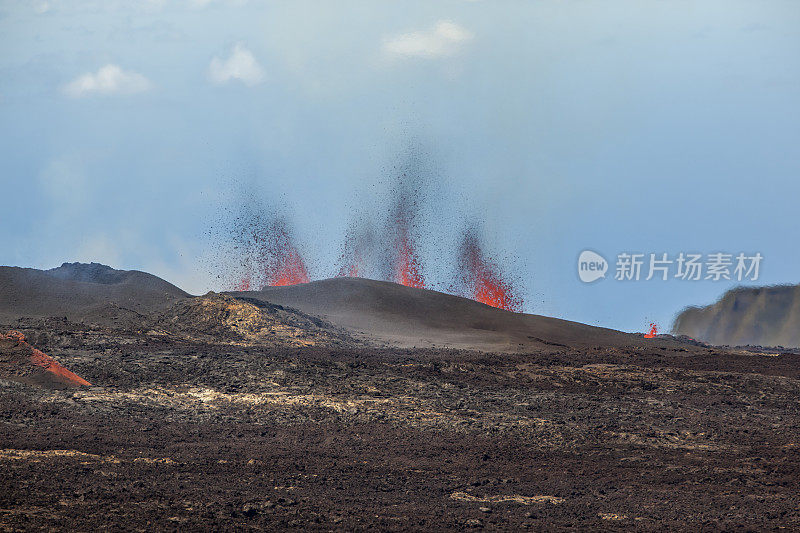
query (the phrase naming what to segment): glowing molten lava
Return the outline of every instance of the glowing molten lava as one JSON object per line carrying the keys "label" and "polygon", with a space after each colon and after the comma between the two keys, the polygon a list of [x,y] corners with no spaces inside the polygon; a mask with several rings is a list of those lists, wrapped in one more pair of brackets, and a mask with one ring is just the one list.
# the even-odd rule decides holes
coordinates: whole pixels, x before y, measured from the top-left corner
{"label": "glowing molten lava", "polygon": [[263,284],[269,286],[285,286],[306,283],[310,281],[305,262],[293,241],[293,237],[285,221],[281,218],[274,218],[270,223],[263,227],[255,237],[259,251],[259,266],[263,280]]}
{"label": "glowing molten lava", "polygon": [[341,268],[338,274],[338,277],[359,277],[360,270],[359,269],[359,264],[355,263],[349,266],[348,268]]}
{"label": "glowing molten lava", "polygon": [[310,279],[305,261],[294,242],[292,234],[285,220],[275,214],[255,209],[251,209],[237,219],[234,236],[236,260],[240,265],[232,288],[236,291],[257,290],[264,286],[283,286],[308,283]]}
{"label": "glowing molten lava", "polygon": [[349,264],[345,264],[341,266],[338,272],[337,277],[362,277],[362,271],[361,262],[358,258],[354,258]]}
{"label": "glowing molten lava", "polygon": [[658,331],[657,324],[653,323],[650,324],[650,329],[649,333],[644,334],[644,338],[654,338],[658,335]]}
{"label": "glowing molten lava", "polygon": [[478,237],[474,231],[466,231],[461,244],[459,262],[462,281],[470,298],[487,305],[511,311],[520,312],[522,308],[522,299],[515,295],[511,283],[503,279],[498,266],[485,259]]}
{"label": "glowing molten lava", "polygon": [[423,274],[421,261],[417,253],[416,238],[417,221],[420,208],[420,200],[423,190],[417,161],[409,161],[406,170],[398,177],[392,190],[393,202],[389,214],[387,229],[388,244],[390,244],[388,269],[386,272],[395,283],[415,288],[426,288],[426,282]]}
{"label": "glowing molten lava", "polygon": [[404,228],[397,240],[397,256],[395,266],[395,282],[406,286],[418,288],[425,288],[425,281],[423,276],[419,259],[415,252],[413,243],[407,231]]}
{"label": "glowing molten lava", "polygon": [[27,343],[24,335],[18,331],[13,330],[6,334],[0,334],[2,338],[15,341],[18,346],[25,346],[31,350],[30,361],[33,365],[40,367],[60,378],[63,381],[75,385],[91,386],[91,383],[68,370],[46,354],[31,346]]}
{"label": "glowing molten lava", "polygon": [[304,262],[297,249],[288,243],[278,259],[277,268],[272,269],[267,271],[266,285],[273,286],[284,286],[308,283],[310,279]]}

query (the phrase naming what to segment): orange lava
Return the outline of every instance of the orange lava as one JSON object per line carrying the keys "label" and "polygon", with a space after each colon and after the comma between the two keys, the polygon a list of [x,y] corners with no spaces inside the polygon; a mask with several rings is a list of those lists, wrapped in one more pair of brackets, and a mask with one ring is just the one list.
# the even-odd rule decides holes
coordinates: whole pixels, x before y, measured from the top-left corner
{"label": "orange lava", "polygon": [[470,298],[487,305],[510,311],[521,312],[522,308],[522,299],[516,296],[511,283],[503,278],[498,266],[489,261],[485,258],[478,239],[474,232],[468,231],[463,238],[460,251],[460,264],[462,280],[466,287]]}
{"label": "orange lava", "polygon": [[2,336],[7,339],[16,340],[18,345],[25,345],[31,349],[30,363],[42,368],[46,371],[50,372],[68,382],[76,385],[91,386],[91,383],[73,373],[39,350],[29,345],[21,332],[17,331],[11,331],[7,334]]}
{"label": "orange lava", "polygon": [[308,283],[310,280],[304,261],[298,251],[292,246],[287,244],[279,260],[278,266],[277,270],[267,273],[266,284],[270,286],[286,286],[304,283]]}
{"label": "orange lava", "polygon": [[650,329],[649,333],[644,334],[644,338],[654,338],[658,335],[658,331],[657,324],[653,323],[650,324]]}
{"label": "orange lava", "polygon": [[268,225],[254,229],[253,241],[258,251],[255,261],[257,274],[262,286],[284,286],[308,283],[310,279],[305,261],[295,244],[290,230],[283,219],[275,218]]}
{"label": "orange lava", "polygon": [[425,281],[422,272],[420,261],[414,249],[413,242],[410,237],[407,230],[403,229],[397,243],[397,257],[395,267],[395,281],[400,284],[411,287],[418,288],[425,288]]}

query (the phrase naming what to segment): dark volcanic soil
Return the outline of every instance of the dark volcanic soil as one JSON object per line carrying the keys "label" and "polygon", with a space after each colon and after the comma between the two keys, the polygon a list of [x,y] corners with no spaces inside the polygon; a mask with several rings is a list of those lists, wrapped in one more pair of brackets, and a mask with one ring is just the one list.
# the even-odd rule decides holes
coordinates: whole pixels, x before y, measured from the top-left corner
{"label": "dark volcanic soil", "polygon": [[554,346],[550,351],[508,355],[430,350],[212,345],[139,332],[118,332],[61,321],[41,320],[10,324],[33,344],[97,386],[76,390],[51,390],[0,380],[0,530],[153,530],[266,529],[324,530],[563,529],[726,530],[800,528],[800,355],[733,354],[704,348],[574,349]]}
{"label": "dark volcanic soil", "polygon": [[[448,348],[477,350],[485,352],[520,352],[539,351],[554,346],[588,347],[600,344],[608,347],[651,346],[654,342],[644,343],[642,336],[545,316],[505,311],[465,298],[436,291],[409,287],[390,282],[341,277],[288,286],[266,287],[259,291],[233,292],[227,294],[269,304],[284,306],[318,317],[349,332],[353,336],[379,346],[401,348]],[[655,344],[677,347],[676,343],[662,337]]]}

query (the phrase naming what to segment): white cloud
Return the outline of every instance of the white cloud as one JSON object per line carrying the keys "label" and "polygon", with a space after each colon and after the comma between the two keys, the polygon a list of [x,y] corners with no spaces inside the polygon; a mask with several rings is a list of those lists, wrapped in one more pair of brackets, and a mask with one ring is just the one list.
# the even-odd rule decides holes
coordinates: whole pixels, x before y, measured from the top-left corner
{"label": "white cloud", "polygon": [[75,98],[97,94],[107,95],[114,94],[128,95],[148,91],[152,86],[151,82],[141,74],[131,71],[126,71],[113,64],[109,64],[100,68],[97,72],[83,74],[63,87],[63,91],[69,96]]}
{"label": "white cloud", "polygon": [[209,77],[212,82],[216,84],[224,84],[234,80],[238,80],[248,86],[253,86],[262,82],[265,78],[265,74],[264,70],[249,50],[243,46],[243,44],[239,43],[234,46],[230,56],[226,59],[222,59],[218,57],[214,57],[211,62],[209,68]]}
{"label": "white cloud", "polygon": [[407,33],[384,39],[382,48],[385,55],[395,58],[419,57],[424,58],[439,58],[452,56],[458,53],[465,44],[473,38],[473,34],[461,26],[453,22],[444,20],[437,23],[434,28],[430,30]]}

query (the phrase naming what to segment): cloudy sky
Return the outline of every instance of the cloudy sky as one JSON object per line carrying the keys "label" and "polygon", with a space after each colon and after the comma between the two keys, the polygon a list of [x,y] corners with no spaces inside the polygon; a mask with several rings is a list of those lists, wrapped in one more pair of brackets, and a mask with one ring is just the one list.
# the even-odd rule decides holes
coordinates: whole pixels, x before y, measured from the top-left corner
{"label": "cloudy sky", "polygon": [[[216,248],[208,229],[235,203],[239,189],[286,208],[316,278],[333,275],[345,229],[354,216],[382,217],[382,198],[409,152],[424,161],[430,180],[421,253],[433,272],[442,268],[464,219],[481,220],[489,252],[519,276],[527,310],[639,332],[652,320],[666,328],[683,305],[710,303],[737,281],[615,281],[613,271],[618,253],[762,253],[760,284],[800,282],[796,207],[800,192],[800,1],[783,0],[437,1],[270,2],[221,0],[0,0],[0,179],[5,196],[0,216],[0,264],[50,268],[67,261],[98,261],[120,268],[149,270],[195,293],[222,288],[213,267]],[[598,251],[612,264],[607,278],[588,285],[578,279],[576,261],[582,249]]]}

